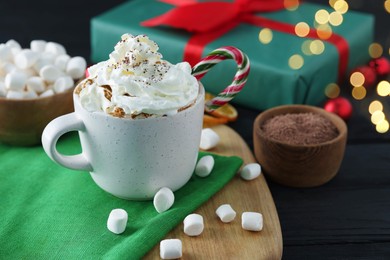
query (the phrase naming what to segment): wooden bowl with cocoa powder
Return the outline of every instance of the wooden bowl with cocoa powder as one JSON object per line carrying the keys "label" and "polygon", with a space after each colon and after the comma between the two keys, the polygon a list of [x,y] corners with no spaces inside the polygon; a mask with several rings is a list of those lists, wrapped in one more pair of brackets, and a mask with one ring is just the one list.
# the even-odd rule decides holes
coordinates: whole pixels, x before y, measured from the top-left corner
{"label": "wooden bowl with cocoa powder", "polygon": [[74,87],[64,92],[45,97],[32,98],[28,99],[8,99],[0,96],[0,142],[11,145],[22,146],[26,146],[41,145],[41,134],[46,125],[55,118],[73,111],[73,102],[72,95]]}
{"label": "wooden bowl with cocoa powder", "polygon": [[260,164],[265,175],[270,179],[280,184],[292,187],[312,187],[319,186],[329,181],[337,174],[344,156],[345,149],[347,138],[347,127],[344,121],[340,117],[321,108],[307,105],[284,105],[269,109],[259,114],[255,120],[253,132],[255,157]]}

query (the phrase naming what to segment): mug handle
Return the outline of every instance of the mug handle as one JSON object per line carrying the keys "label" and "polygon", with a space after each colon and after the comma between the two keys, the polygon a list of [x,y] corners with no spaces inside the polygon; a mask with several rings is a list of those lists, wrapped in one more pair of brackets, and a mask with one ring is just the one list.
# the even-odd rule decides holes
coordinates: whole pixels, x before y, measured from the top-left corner
{"label": "mug handle", "polygon": [[75,170],[84,170],[89,172],[93,170],[92,166],[83,153],[75,155],[64,155],[58,152],[56,146],[58,141],[61,136],[68,132],[75,131],[81,131],[85,130],[85,126],[82,120],[74,113],[67,114],[54,119],[46,126],[42,134],[42,144],[45,151],[48,156],[55,162],[67,168]]}
{"label": "mug handle", "polygon": [[250,63],[249,59],[246,54],[239,49],[235,47],[231,46],[226,46],[217,49],[211,52],[192,68],[192,75],[196,77],[198,81],[215,65],[220,62],[227,59],[233,59],[237,64],[237,71],[234,77],[233,82],[214,98],[205,103],[205,109],[207,112],[211,112],[227,103],[234,98],[236,94],[240,92],[244,86],[247,80],[250,70]]}

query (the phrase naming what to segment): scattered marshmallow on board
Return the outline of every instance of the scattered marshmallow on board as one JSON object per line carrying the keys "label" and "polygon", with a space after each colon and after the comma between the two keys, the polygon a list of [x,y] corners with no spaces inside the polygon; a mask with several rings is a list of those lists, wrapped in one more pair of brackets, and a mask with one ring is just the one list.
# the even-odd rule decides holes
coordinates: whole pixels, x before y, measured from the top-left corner
{"label": "scattered marshmallow on board", "polygon": [[241,169],[240,174],[241,178],[245,180],[252,180],[258,177],[261,173],[261,168],[260,164],[256,163],[251,163],[247,164]]}
{"label": "scattered marshmallow on board", "polygon": [[195,174],[200,177],[206,177],[210,174],[213,169],[215,161],[214,162],[214,157],[210,155],[206,155],[199,159],[198,163],[196,165],[195,170]]}
{"label": "scattered marshmallow on board", "polygon": [[219,217],[222,222],[227,223],[231,222],[235,219],[236,215],[236,213],[230,204],[224,204],[220,206],[219,206],[216,211],[217,216]]}
{"label": "scattered marshmallow on board", "polygon": [[165,239],[160,242],[160,255],[161,259],[174,259],[181,258],[182,256],[182,243],[180,239]]}
{"label": "scattered marshmallow on board", "polygon": [[170,208],[171,208],[173,204],[175,199],[174,194],[169,188],[165,187],[162,187],[154,196],[153,203],[155,208],[158,213],[161,213],[166,211]]}
{"label": "scattered marshmallow on board", "polygon": [[263,228],[263,217],[261,213],[255,212],[243,212],[241,217],[242,219],[242,227],[244,230],[253,231],[261,231]]}
{"label": "scattered marshmallow on board", "polygon": [[204,223],[203,218],[201,215],[197,214],[194,213],[194,214],[187,215],[183,222],[184,226],[184,233],[189,236],[198,236],[203,232],[204,228]]}
{"label": "scattered marshmallow on board", "polygon": [[215,147],[216,147],[220,140],[220,138],[218,134],[213,130],[210,128],[204,128],[203,130],[202,128],[200,145],[199,147],[204,150],[209,150]]}
{"label": "scattered marshmallow on board", "polygon": [[83,78],[87,65],[85,59],[79,56],[71,57],[67,54],[64,46],[55,42],[47,42],[43,40],[34,40],[30,42],[30,49],[22,49],[19,43],[12,39],[4,43],[0,44],[0,82],[6,86],[0,90],[0,97],[5,97],[11,99],[21,99],[43,97],[66,91],[74,86],[75,80]]}
{"label": "scattered marshmallow on board", "polygon": [[128,219],[128,215],[126,211],[122,209],[113,209],[110,213],[107,222],[107,229],[116,234],[120,234],[124,232],[125,231]]}

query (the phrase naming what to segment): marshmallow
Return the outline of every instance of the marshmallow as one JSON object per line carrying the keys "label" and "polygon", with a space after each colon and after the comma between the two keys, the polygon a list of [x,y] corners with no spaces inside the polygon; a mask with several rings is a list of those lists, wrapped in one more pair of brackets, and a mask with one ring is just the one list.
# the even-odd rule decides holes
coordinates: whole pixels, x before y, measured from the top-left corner
{"label": "marshmallow", "polygon": [[204,229],[204,225],[203,218],[201,215],[197,214],[190,214],[185,218],[183,222],[184,226],[184,233],[189,236],[196,236],[200,235],[203,231]]}
{"label": "marshmallow", "polygon": [[58,68],[53,65],[46,65],[40,69],[39,74],[45,81],[51,82],[55,82],[59,77],[63,75],[63,74]]}
{"label": "marshmallow", "polygon": [[5,85],[8,90],[21,91],[24,89],[26,83],[27,77],[24,73],[20,72],[15,70],[10,73],[7,74],[5,78]]}
{"label": "marshmallow", "polygon": [[17,67],[21,69],[26,69],[32,66],[38,60],[39,54],[29,49],[25,49],[21,51],[14,57],[14,62]]}
{"label": "marshmallow", "polygon": [[38,59],[34,65],[33,64],[33,69],[38,73],[44,66],[48,65],[52,65],[54,62],[54,61],[51,56],[51,54],[45,55],[42,54]]}
{"label": "marshmallow", "polygon": [[53,90],[51,89],[49,89],[43,92],[38,96],[42,97],[46,97],[51,96],[55,94]]}
{"label": "marshmallow", "polygon": [[163,259],[174,259],[181,258],[182,256],[182,243],[180,239],[165,239],[160,242],[160,258]]}
{"label": "marshmallow", "polygon": [[69,76],[61,76],[63,77],[59,77],[55,82],[53,86],[53,88],[56,93],[60,93],[65,91],[73,87],[74,86],[74,82],[72,78]]}
{"label": "marshmallow", "polygon": [[5,61],[9,60],[13,57],[12,56],[11,48],[4,44],[0,44],[0,61],[4,62]]}
{"label": "marshmallow", "polygon": [[110,213],[107,222],[107,229],[116,234],[120,234],[124,232],[125,231],[128,219],[128,215],[126,211],[122,209],[113,209]]}
{"label": "marshmallow", "polygon": [[218,134],[210,128],[204,128],[206,129],[202,129],[200,145],[199,147],[204,150],[208,150],[215,147],[218,143],[220,140],[220,138]]}
{"label": "marshmallow", "polygon": [[195,174],[200,177],[207,177],[211,172],[214,166],[214,160],[213,156],[209,155],[206,155],[201,158],[196,165],[195,170]]}
{"label": "marshmallow", "polygon": [[26,99],[30,99],[37,98],[38,96],[38,95],[34,90],[28,89],[28,90],[23,92],[25,100]]}
{"label": "marshmallow", "polygon": [[30,43],[30,49],[35,52],[44,52],[46,47],[47,42],[44,40],[32,40]]}
{"label": "marshmallow", "polygon": [[21,50],[21,46],[18,42],[13,39],[8,40],[5,44],[12,49],[17,49]]}
{"label": "marshmallow", "polygon": [[23,99],[25,98],[24,93],[25,92],[21,91],[9,90],[6,95],[6,98],[9,99]]}
{"label": "marshmallow", "polygon": [[4,63],[0,63],[0,75],[3,75],[4,76],[9,73],[17,69],[15,65],[13,63],[7,62],[2,62]]}
{"label": "marshmallow", "polygon": [[54,62],[54,65],[61,70],[65,72],[67,67],[68,61],[70,60],[70,56],[66,54],[62,54],[64,55],[60,55],[57,57],[56,58]]}
{"label": "marshmallow", "polygon": [[224,204],[220,206],[219,206],[216,211],[217,216],[219,217],[222,222],[227,223],[228,223],[234,220],[236,216],[236,212],[233,209],[230,204]]}
{"label": "marshmallow", "polygon": [[45,52],[51,53],[55,55],[56,56],[64,54],[66,54],[66,50],[63,45],[60,44],[55,42],[47,42],[45,48]]}
{"label": "marshmallow", "polygon": [[245,180],[252,180],[258,177],[261,173],[261,166],[257,163],[251,163],[246,165],[241,169],[240,174],[241,178]]}
{"label": "marshmallow", "polygon": [[68,61],[66,69],[66,73],[74,79],[79,79],[83,77],[84,77],[87,64],[86,63],[85,59],[79,56],[75,56],[77,57],[73,57]]}
{"label": "marshmallow", "polygon": [[40,93],[44,91],[45,91],[45,85],[44,80],[40,77],[35,76],[28,78],[26,82],[26,87],[27,85],[28,89],[34,90],[36,92]]}
{"label": "marshmallow", "polygon": [[164,212],[169,209],[173,205],[175,198],[173,192],[169,188],[163,187],[155,194],[153,202],[155,208],[158,213],[160,213]]}
{"label": "marshmallow", "polygon": [[261,213],[255,212],[246,212],[242,213],[242,228],[246,230],[253,231],[261,231],[263,228],[263,217]]}

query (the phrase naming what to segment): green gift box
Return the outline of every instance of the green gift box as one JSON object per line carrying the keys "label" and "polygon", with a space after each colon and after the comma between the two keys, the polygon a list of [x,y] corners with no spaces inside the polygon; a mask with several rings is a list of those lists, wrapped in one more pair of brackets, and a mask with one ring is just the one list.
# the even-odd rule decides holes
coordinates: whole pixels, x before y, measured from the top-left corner
{"label": "green gift box", "polygon": [[[320,51],[315,54],[308,52],[303,48],[313,42],[314,38],[299,37],[295,34],[283,32],[270,28],[272,35],[272,40],[266,44],[260,41],[259,33],[266,27],[245,23],[240,24],[205,46],[203,52],[203,57],[213,50],[228,45],[237,47],[247,54],[251,62],[251,71],[246,85],[242,91],[236,96],[232,102],[251,108],[263,110],[279,105],[288,104],[303,104],[318,105],[326,99],[325,88],[331,83],[336,83],[340,80],[339,73],[339,68],[341,53],[335,44],[325,40],[319,41]],[[124,33],[129,33],[134,35],[145,34],[157,43],[164,58],[172,63],[182,62],[185,47],[192,35],[190,32],[165,26],[151,27],[143,27],[140,23],[163,14],[175,7],[171,5],[156,1],[133,0],[125,3],[98,16],[93,18],[91,22],[91,37],[92,61],[97,62],[108,59],[109,54]],[[373,42],[374,20],[372,15],[349,11],[342,15],[342,23],[338,26],[331,26],[332,33],[341,37],[347,44],[348,58],[345,62],[345,71],[349,71],[354,68],[367,62],[370,58],[367,47]],[[310,3],[303,3],[294,10],[285,9],[273,12],[258,13],[254,15],[274,21],[294,25],[303,22],[311,26],[315,23],[315,14],[320,10],[325,10],[329,13],[334,12],[332,8]],[[236,71],[236,64],[232,61],[225,61],[213,67],[214,68],[201,80],[207,91],[217,94],[230,84]],[[292,57],[297,57],[301,64],[297,67],[292,67],[290,63]]]}

